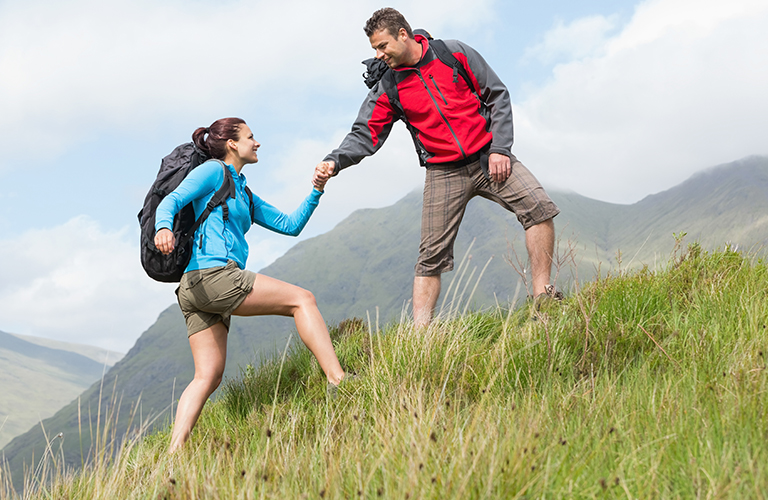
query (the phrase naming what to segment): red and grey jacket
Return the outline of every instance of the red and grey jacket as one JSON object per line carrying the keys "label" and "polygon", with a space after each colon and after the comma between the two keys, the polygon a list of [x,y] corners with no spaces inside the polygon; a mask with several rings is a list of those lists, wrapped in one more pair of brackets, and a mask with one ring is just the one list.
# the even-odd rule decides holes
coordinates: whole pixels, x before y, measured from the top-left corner
{"label": "red and grey jacket", "polygon": [[[488,153],[498,153],[510,156],[513,142],[512,112],[509,92],[499,78],[477,51],[457,40],[445,40],[445,44],[467,72],[474,87],[470,89],[464,78],[457,78],[453,69],[440,61],[426,38],[415,34],[415,40],[423,45],[423,56],[416,66],[395,68],[394,73],[400,104],[415,134],[414,139],[426,153],[426,164],[432,164],[462,161],[489,145]],[[362,105],[350,132],[344,139],[339,147],[326,156],[325,161],[334,160],[337,171],[358,163],[365,157],[374,154],[383,145],[399,115],[382,86],[378,83],[369,93]]]}

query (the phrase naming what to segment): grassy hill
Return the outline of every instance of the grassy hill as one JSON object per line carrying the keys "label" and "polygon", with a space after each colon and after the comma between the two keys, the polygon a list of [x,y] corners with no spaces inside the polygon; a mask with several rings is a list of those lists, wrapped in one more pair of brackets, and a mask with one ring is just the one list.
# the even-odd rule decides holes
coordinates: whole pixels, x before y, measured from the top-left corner
{"label": "grassy hill", "polygon": [[[79,474],[62,471],[54,453],[34,477],[50,477],[43,489],[30,476],[28,498],[100,499],[105,498],[615,498],[765,498],[768,484],[768,266],[764,261],[727,249],[709,253],[694,244],[655,271],[617,272],[589,283],[546,311],[496,309],[450,317],[417,332],[408,321],[382,329],[354,320],[332,330],[342,365],[359,375],[332,400],[326,397],[323,373],[305,349],[294,347],[284,360],[277,359],[228,382],[218,400],[206,406],[189,443],[176,455],[167,455],[168,431],[125,439],[115,454],[102,452]],[[0,499],[13,498],[6,475]]]}
{"label": "grassy hill", "polygon": [[[768,228],[763,221],[768,211],[768,157],[753,157],[705,172],[668,191],[654,195],[632,205],[617,205],[591,200],[572,193],[551,193],[563,212],[555,219],[560,240],[558,284],[572,293],[578,288],[576,278],[588,283],[600,270],[604,276],[609,269],[641,268],[644,263],[652,270],[661,268],[676,243],[672,233],[688,232],[687,241],[699,240],[706,249],[722,248],[725,242],[756,249],[768,241]],[[312,289],[326,320],[333,323],[352,317],[369,318],[375,325],[377,314],[381,326],[398,322],[410,299],[420,220],[420,193],[413,193],[389,208],[356,211],[330,232],[299,243],[262,273]],[[50,434],[65,433],[61,452],[67,463],[79,467],[92,442],[90,434],[82,438],[76,415],[119,407],[120,424],[114,426],[119,437],[127,425],[132,408],[137,407],[139,416],[163,414],[153,425],[163,426],[170,417],[167,409],[192,377],[193,365],[179,308],[172,306],[144,333],[131,351],[106,375],[103,386],[95,384],[76,401],[43,423]],[[526,287],[511,264],[517,255],[525,259],[522,230],[513,216],[486,200],[475,199],[469,206],[456,244],[457,270],[445,276],[443,297],[447,297],[446,310],[450,309],[454,289],[463,300],[459,309],[463,310],[486,263],[493,256],[469,304],[471,310],[495,310],[498,303],[503,308],[526,295]],[[235,318],[229,337],[227,379],[239,376],[242,366],[256,364],[282,346],[293,329],[292,321],[284,318]],[[24,464],[34,463],[47,447],[41,430],[37,426],[2,449],[17,480]],[[465,252],[472,256],[461,269],[458,264]],[[454,276],[460,284],[447,293]]]}
{"label": "grassy hill", "polygon": [[69,403],[103,375],[117,357],[115,353],[111,364],[104,364],[105,350],[89,346],[51,341],[39,338],[14,335],[0,331],[0,409],[0,447],[4,446],[14,437],[24,432],[44,419],[50,417],[58,410]]}
{"label": "grassy hill", "polygon": [[[112,430],[122,435],[131,423],[134,411],[138,417],[158,418],[153,425],[166,426],[169,421],[169,407],[193,377],[194,367],[186,337],[186,328],[178,306],[172,306],[162,313],[155,324],[142,335],[132,349],[101,378],[103,368],[98,364],[98,374],[89,378],[83,389],[69,397],[68,403],[52,416],[35,425],[28,431],[14,438],[2,451],[11,473],[16,480],[20,480],[24,469],[37,462],[48,447],[46,437],[62,434],[60,453],[68,464],[77,466],[82,464],[82,459],[96,443],[97,437],[91,424],[100,414],[111,413],[117,422]],[[249,363],[256,363],[273,352],[277,341],[284,345],[285,332],[290,332],[292,322],[284,318],[264,318],[262,324],[254,326],[252,320],[233,322],[228,343],[227,377],[234,377]],[[264,325],[271,327],[273,333],[257,334]],[[281,328],[280,321],[289,323]]]}

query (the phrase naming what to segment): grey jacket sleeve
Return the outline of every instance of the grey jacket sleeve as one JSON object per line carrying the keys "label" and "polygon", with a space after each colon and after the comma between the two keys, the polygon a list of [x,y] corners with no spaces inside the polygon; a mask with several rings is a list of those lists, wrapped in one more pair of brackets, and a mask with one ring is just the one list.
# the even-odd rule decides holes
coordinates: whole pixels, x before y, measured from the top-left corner
{"label": "grey jacket sleeve", "polygon": [[445,40],[446,45],[456,56],[457,52],[466,56],[466,63],[458,57],[459,61],[464,64],[469,73],[477,82],[476,90],[482,101],[486,104],[490,117],[490,130],[493,136],[490,152],[503,154],[509,157],[514,140],[513,121],[510,93],[498,76],[479,53],[471,47],[457,40]]}
{"label": "grey jacket sleeve", "polygon": [[323,161],[335,161],[335,172],[358,163],[364,158],[373,154],[378,151],[386,140],[396,119],[395,114],[389,102],[389,98],[378,83],[371,90],[362,104],[351,130],[338,147],[325,157]]}

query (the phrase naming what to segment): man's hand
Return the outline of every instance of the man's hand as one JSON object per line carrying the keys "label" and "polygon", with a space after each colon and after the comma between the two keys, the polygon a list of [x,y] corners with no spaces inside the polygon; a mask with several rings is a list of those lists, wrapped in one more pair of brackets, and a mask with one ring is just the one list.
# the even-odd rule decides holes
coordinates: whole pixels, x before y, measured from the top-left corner
{"label": "man's hand", "polygon": [[493,182],[498,182],[500,183],[505,182],[511,173],[511,162],[509,157],[498,153],[492,153],[489,155],[488,162],[489,174]]}
{"label": "man's hand", "polygon": [[169,255],[175,246],[175,238],[171,230],[164,228],[158,231],[155,236],[154,241],[155,246],[159,251],[165,255]]}
{"label": "man's hand", "polygon": [[326,161],[318,163],[315,168],[312,183],[319,191],[323,191],[324,187],[326,183],[330,178],[333,174],[335,170],[335,162],[331,161]]}

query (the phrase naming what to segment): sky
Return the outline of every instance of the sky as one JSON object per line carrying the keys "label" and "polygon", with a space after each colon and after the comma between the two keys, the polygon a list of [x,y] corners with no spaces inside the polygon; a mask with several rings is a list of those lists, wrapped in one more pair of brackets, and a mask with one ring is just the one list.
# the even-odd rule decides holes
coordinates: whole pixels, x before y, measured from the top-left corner
{"label": "sky", "polygon": [[[137,214],[164,155],[190,138],[192,131],[227,115],[245,118],[261,145],[258,163],[243,170],[254,193],[285,211],[292,211],[310,191],[313,167],[346,135],[366,94],[361,61],[373,55],[362,28],[371,13],[384,5],[370,1],[262,0],[0,0],[0,331],[93,345],[125,352],[175,299],[174,285],[155,283],[145,275],[139,263]],[[515,120],[515,154],[549,190],[571,191],[606,202],[631,203],[672,187],[701,170],[752,155],[768,155],[768,3],[763,0],[589,0],[577,1],[410,0],[389,2],[415,26],[428,29],[436,38],[459,39],[478,50],[510,89]],[[247,235],[251,248],[248,269],[261,270],[299,241],[328,231],[356,209],[389,206],[423,184],[423,175],[404,127],[397,124],[383,150],[330,181],[319,207],[299,239],[276,235],[256,226]]]}

